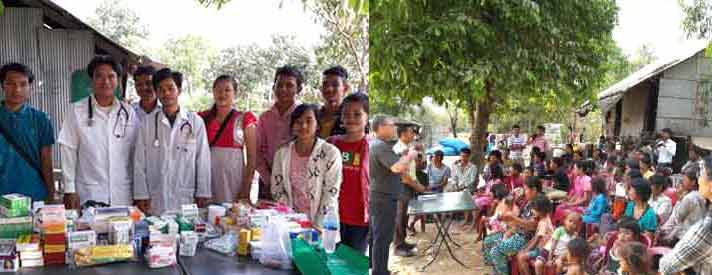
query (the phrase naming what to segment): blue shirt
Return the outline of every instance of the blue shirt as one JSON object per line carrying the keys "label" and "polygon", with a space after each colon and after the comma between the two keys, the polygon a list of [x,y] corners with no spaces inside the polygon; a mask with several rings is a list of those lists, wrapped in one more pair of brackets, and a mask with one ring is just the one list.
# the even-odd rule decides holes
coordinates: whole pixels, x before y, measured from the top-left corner
{"label": "blue shirt", "polygon": [[[637,221],[639,225],[642,232],[655,232],[657,228],[657,216],[653,209],[648,206],[642,216]],[[627,204],[624,215],[629,217],[634,218],[634,207],[635,203],[631,201]]]}
{"label": "blue shirt", "polygon": [[585,211],[583,218],[583,222],[588,224],[595,223],[600,223],[600,219],[602,214],[608,212],[609,205],[606,196],[603,194],[598,194],[591,200],[588,207]]}
{"label": "blue shirt", "polygon": [[[40,154],[41,148],[55,144],[54,130],[47,114],[25,104],[17,112],[11,112],[5,108],[4,104],[0,104],[0,124],[7,130],[14,140],[29,156],[37,166],[41,166]],[[12,193],[17,193],[32,197],[33,201],[45,199],[48,195],[46,187],[42,178],[33,167],[24,160],[5,139],[1,134],[0,136],[0,195]]]}

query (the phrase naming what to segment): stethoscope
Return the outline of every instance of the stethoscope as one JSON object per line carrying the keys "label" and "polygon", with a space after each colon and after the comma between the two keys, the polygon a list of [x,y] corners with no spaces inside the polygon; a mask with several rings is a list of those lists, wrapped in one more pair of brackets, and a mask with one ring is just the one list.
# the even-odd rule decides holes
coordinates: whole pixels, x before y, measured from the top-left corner
{"label": "stethoscope", "polygon": [[[125,106],[119,102],[120,107],[117,113],[117,118],[114,124],[113,130],[113,134],[114,134],[116,138],[121,138],[125,136],[127,126],[129,119],[129,113]],[[92,96],[89,96],[88,103],[88,114],[89,118],[88,123],[88,127],[92,127],[94,123],[93,106]],[[122,131],[117,133],[117,129],[119,125],[118,125],[121,118],[122,112],[125,118],[125,120],[122,127]]]}
{"label": "stethoscope", "polygon": [[[155,147],[159,147],[160,145],[160,140],[158,134],[158,129],[159,113],[162,113],[157,111],[154,120],[154,139],[153,146]],[[191,124],[190,124],[188,119],[181,124],[179,131],[184,134],[184,130],[187,126],[188,130],[187,135],[184,137],[189,138],[193,136],[193,128]]]}

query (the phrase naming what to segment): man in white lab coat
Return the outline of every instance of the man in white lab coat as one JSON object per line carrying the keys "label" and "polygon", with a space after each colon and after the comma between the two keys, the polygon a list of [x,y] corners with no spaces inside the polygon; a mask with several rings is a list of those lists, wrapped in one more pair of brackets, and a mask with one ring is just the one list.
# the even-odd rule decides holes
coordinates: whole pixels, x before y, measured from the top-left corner
{"label": "man in white lab coat", "polygon": [[144,212],[159,215],[167,211],[177,212],[183,204],[189,204],[196,203],[201,208],[205,207],[211,195],[211,175],[210,152],[205,127],[203,121],[197,114],[180,108],[178,104],[178,97],[181,91],[182,75],[167,68],[154,73],[153,83],[163,107],[161,111],[155,113],[145,118],[142,123],[138,135],[134,165],[134,184],[133,193],[136,205]]}
{"label": "man in white lab coat", "polygon": [[131,106],[118,100],[113,93],[117,86],[121,71],[120,65],[111,56],[95,56],[86,69],[92,79],[93,94],[73,104],[64,119],[58,139],[60,145],[64,182],[64,201],[67,208],[77,209],[81,203],[91,200],[118,206],[127,206],[132,204],[132,187],[133,152],[140,121]]}

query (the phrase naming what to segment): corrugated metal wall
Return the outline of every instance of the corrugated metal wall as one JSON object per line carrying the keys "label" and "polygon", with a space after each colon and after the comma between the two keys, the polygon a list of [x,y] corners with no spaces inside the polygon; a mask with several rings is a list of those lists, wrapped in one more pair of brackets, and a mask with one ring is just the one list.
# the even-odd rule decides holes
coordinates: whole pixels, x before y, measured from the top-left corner
{"label": "corrugated metal wall", "polygon": [[[9,8],[0,19],[0,65],[12,61],[21,62],[30,66],[36,75],[36,79],[31,91],[30,104],[41,110],[47,112],[55,128],[55,137],[59,132],[62,121],[70,106],[71,90],[70,91],[71,75],[75,70],[85,67],[93,56],[94,48],[93,36],[91,32],[85,31],[57,29],[53,30],[43,27],[41,10],[26,8]],[[54,162],[56,168],[60,166],[58,145],[54,148]]]}
{"label": "corrugated metal wall", "polygon": [[0,63],[4,64],[11,61],[21,62],[29,66],[35,71],[39,71],[39,61],[38,48],[36,36],[36,30],[43,27],[42,18],[42,10],[38,9],[20,8],[6,8],[4,16],[0,16]]}

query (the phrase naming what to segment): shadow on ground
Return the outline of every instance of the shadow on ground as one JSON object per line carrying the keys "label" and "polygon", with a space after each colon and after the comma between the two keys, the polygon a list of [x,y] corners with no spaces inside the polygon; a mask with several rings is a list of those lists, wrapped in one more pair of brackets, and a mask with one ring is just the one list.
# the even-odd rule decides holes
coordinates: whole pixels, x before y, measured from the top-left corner
{"label": "shadow on ground", "polygon": [[421,274],[436,275],[440,274],[447,275],[470,275],[475,274],[479,275],[488,274],[493,274],[492,268],[484,264],[481,251],[481,242],[474,244],[475,234],[470,231],[462,231],[458,229],[451,228],[451,235],[455,241],[461,245],[461,248],[452,247],[454,255],[463,262],[467,267],[463,267],[451,258],[444,245],[438,257],[424,272],[420,269],[431,259],[430,255],[423,256],[423,251],[430,243],[436,233],[436,227],[432,224],[427,224],[425,233],[418,232],[417,235],[408,237],[408,242],[417,243],[416,256],[407,258],[395,256],[391,252],[390,261],[390,269],[393,274],[402,275],[410,275]]}

